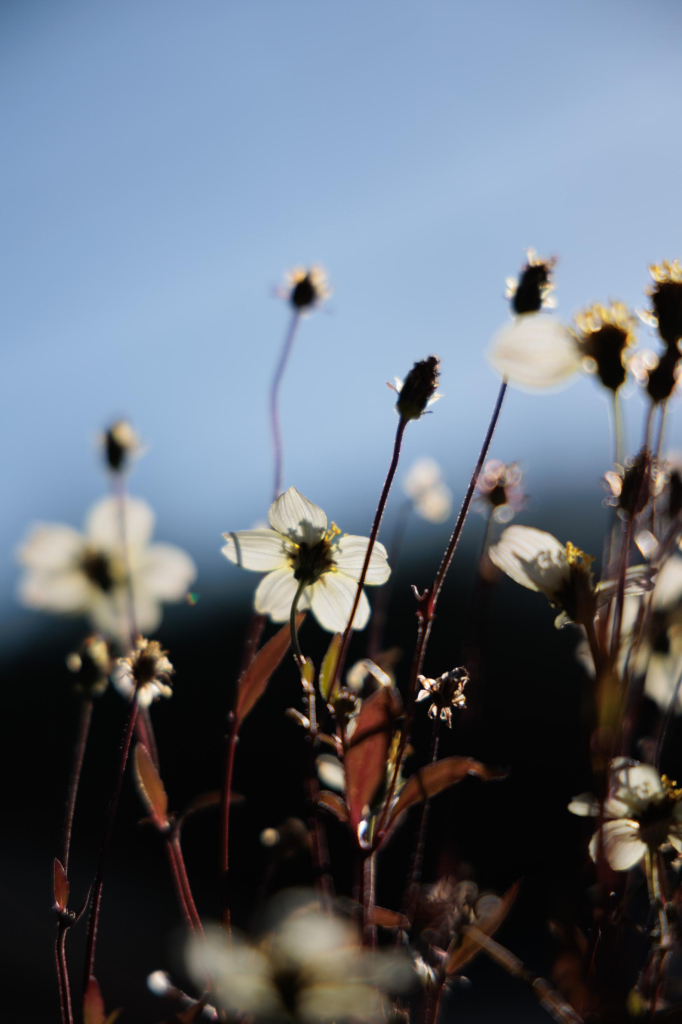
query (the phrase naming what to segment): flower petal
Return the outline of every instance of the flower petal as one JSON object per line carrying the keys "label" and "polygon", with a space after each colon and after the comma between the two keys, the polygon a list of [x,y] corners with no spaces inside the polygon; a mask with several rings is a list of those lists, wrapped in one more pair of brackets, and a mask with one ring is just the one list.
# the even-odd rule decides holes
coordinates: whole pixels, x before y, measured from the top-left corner
{"label": "flower petal", "polygon": [[[295,580],[292,567],[284,567],[271,572],[260,582],[255,594],[255,610],[261,614],[267,614],[275,622],[284,622],[289,619],[292,603],[298,588],[298,581]],[[305,590],[298,602],[298,610],[302,611],[309,607],[307,592]]]}
{"label": "flower petal", "polygon": [[304,542],[310,545],[317,543],[325,534],[327,527],[327,517],[321,508],[311,502],[294,487],[290,487],[283,494],[279,496],[269,509],[268,518],[274,530],[298,543]]}
{"label": "flower petal", "polygon": [[650,656],[647,667],[644,694],[651,700],[665,713],[675,699],[674,714],[682,714],[682,657],[678,651],[672,651],[667,655],[655,653]]}
{"label": "flower petal", "polygon": [[[368,538],[350,535],[341,537],[333,549],[333,557],[336,565],[341,572],[357,582],[360,577],[368,545]],[[387,553],[384,545],[379,542],[375,542],[369,564],[365,584],[374,585],[384,584],[388,579],[391,571],[387,559]]]}
{"label": "flower petal", "polygon": [[445,522],[449,518],[452,508],[452,492],[448,486],[441,483],[430,488],[414,500],[414,508],[417,513],[428,522],[437,523]]}
{"label": "flower petal", "polygon": [[[108,497],[95,504],[86,515],[85,530],[89,541],[105,550],[115,550],[120,548],[121,538],[121,505],[118,498]],[[126,544],[133,549],[143,548],[150,541],[154,528],[155,516],[150,506],[144,500],[128,497],[124,498],[125,533]]]}
{"label": "flower petal", "polygon": [[[631,869],[644,857],[647,848],[645,843],[639,838],[639,826],[636,822],[625,819],[619,819],[604,823],[601,830],[604,853],[608,862],[613,869],[619,871],[625,871]],[[590,844],[590,853],[593,859],[597,859],[599,852],[599,830],[593,837]]]}
{"label": "flower petal", "polygon": [[287,565],[287,553],[289,549],[281,534],[275,530],[264,528],[223,534],[226,543],[221,550],[223,554],[227,559],[243,568],[254,571],[269,572]]}
{"label": "flower petal", "polygon": [[434,458],[424,457],[413,463],[404,479],[403,486],[404,491],[409,497],[416,499],[425,491],[440,484],[442,480],[442,473],[439,465]]}
{"label": "flower petal", "polygon": [[524,390],[555,389],[567,385],[580,366],[580,354],[570,332],[551,316],[536,314],[516,318],[512,323],[501,328],[494,336],[487,356],[489,364],[499,375],[508,379],[510,383]]}
{"label": "flower petal", "polygon": [[492,562],[512,579],[526,588],[544,593],[550,597],[561,591],[568,577],[568,568],[564,547],[552,534],[533,528],[516,525],[505,529],[498,543],[490,547],[488,554]]}
{"label": "flower petal", "polygon": [[20,602],[27,607],[55,613],[68,614],[84,613],[88,608],[90,600],[90,589],[85,575],[78,570],[55,573],[45,573],[30,569],[20,580],[18,586],[18,594]]}
{"label": "flower petal", "polygon": [[595,797],[590,793],[584,793],[575,797],[569,802],[568,807],[569,812],[575,815],[583,817],[589,816],[593,817],[598,815],[599,811],[599,804]]}
{"label": "flower petal", "polygon": [[[309,589],[312,610],[320,625],[329,632],[343,632],[346,627],[357,590],[357,583],[348,576],[340,572],[327,572]],[[357,630],[365,628],[370,614],[370,605],[363,590],[353,622],[352,628]]]}
{"label": "flower petal", "polygon": [[69,568],[75,564],[83,554],[85,543],[83,536],[74,529],[66,525],[45,523],[35,525],[18,551],[19,561],[28,567],[46,572],[53,572]]}
{"label": "flower petal", "polygon": [[[126,650],[130,644],[131,632],[131,624],[129,616],[128,597],[126,590],[120,587],[108,593],[92,588],[91,601],[89,612],[92,623],[96,630],[111,638],[119,641]],[[150,632],[158,625],[158,621],[153,623],[151,630],[148,624],[136,621],[136,628]]]}
{"label": "flower petal", "polygon": [[[195,563],[185,551],[175,545],[165,544],[154,544],[146,550],[136,575],[143,580],[145,589],[156,598],[163,601],[178,601],[183,597],[196,577],[197,571]],[[144,632],[140,625],[140,630]]]}
{"label": "flower petal", "polygon": [[658,573],[652,599],[653,607],[657,610],[672,609],[679,605],[682,598],[682,556],[672,556],[665,561]]}

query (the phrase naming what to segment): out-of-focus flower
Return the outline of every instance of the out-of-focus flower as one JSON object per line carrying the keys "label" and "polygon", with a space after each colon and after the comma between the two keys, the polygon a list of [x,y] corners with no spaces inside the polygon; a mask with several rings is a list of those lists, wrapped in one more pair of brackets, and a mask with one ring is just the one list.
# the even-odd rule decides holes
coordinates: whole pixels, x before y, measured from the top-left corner
{"label": "out-of-focus flower", "polygon": [[604,504],[617,508],[620,518],[631,519],[641,513],[646,507],[651,497],[660,493],[663,483],[663,479],[645,446],[637,456],[627,461],[624,467],[617,465],[605,474],[604,481],[610,493]]}
{"label": "out-of-focus flower", "polygon": [[413,920],[413,932],[421,942],[442,949],[452,948],[458,937],[462,938],[462,928],[470,923],[482,928],[494,913],[499,912],[501,902],[500,898],[490,893],[480,893],[477,885],[471,880],[457,881],[451,877],[444,877],[434,885],[421,887],[416,901]]}
{"label": "out-of-focus flower", "polygon": [[[268,573],[255,591],[255,610],[268,615],[276,622],[287,621],[300,583],[306,584],[297,604],[300,611],[309,607],[322,627],[331,632],[343,632],[349,619],[369,540],[358,536],[342,535],[333,523],[328,530],[326,514],[292,486],[271,505],[268,516],[272,529],[261,529],[223,534],[226,542],[221,551],[227,559],[248,570]],[[385,583],[390,574],[385,547],[377,541],[373,548],[365,582],[370,586]],[[353,622],[353,629],[363,629],[371,615],[369,603],[363,591]]]}
{"label": "out-of-focus flower", "polygon": [[549,533],[533,528],[517,525],[506,528],[498,543],[490,547],[488,553],[492,562],[516,582],[528,589],[542,593],[547,597],[552,605],[561,609],[561,614],[557,620],[557,626],[569,621],[584,623],[593,617],[595,608],[595,597],[591,566],[593,559],[569,542],[565,546]]}
{"label": "out-of-focus flower", "polygon": [[358,694],[363,688],[367,679],[371,677],[379,686],[392,686],[395,682],[395,677],[391,669],[396,659],[389,657],[393,651],[383,652],[389,671],[385,671],[382,667],[370,659],[363,659],[355,663],[347,673],[346,682],[349,689]]}
{"label": "out-of-focus flower", "polygon": [[[589,846],[592,859],[597,860],[601,847],[610,866],[617,871],[629,870],[642,860],[648,849],[657,849],[671,844],[678,852],[682,852],[682,790],[664,775],[660,776],[655,767],[621,758],[612,761],[609,794],[604,804],[605,823],[594,835]],[[569,811],[580,816],[598,816],[600,806],[591,794],[583,794],[569,802]]]}
{"label": "out-of-focus flower", "polygon": [[303,313],[311,311],[328,299],[331,294],[325,270],[319,266],[313,266],[309,268],[296,267],[286,275],[285,294],[292,306],[297,310]]}
{"label": "out-of-focus flower", "polygon": [[109,642],[103,637],[99,635],[94,635],[86,638],[77,650],[67,657],[66,663],[69,670],[74,676],[74,684],[76,691],[86,696],[99,696],[107,689],[112,666],[112,656]]}
{"label": "out-of-focus flower", "polygon": [[553,258],[546,259],[538,257],[534,249],[527,249],[527,261],[522,268],[518,278],[508,278],[506,282],[507,287],[506,296],[510,299],[512,311],[517,315],[536,313],[542,308],[551,308],[553,302],[551,295],[554,286],[551,280],[551,276],[557,261]]}
{"label": "out-of-focus flower", "polygon": [[650,266],[649,270],[654,282],[646,292],[651,300],[651,309],[641,314],[646,323],[658,329],[659,335],[667,346],[676,348],[682,335],[682,265],[678,259],[671,262],[666,260],[659,264]]}
{"label": "out-of-focus flower", "polygon": [[171,676],[175,671],[167,656],[168,652],[162,649],[159,643],[140,636],[136,639],[134,648],[127,657],[118,659],[112,674],[112,681],[117,690],[128,700],[135,698],[140,706],[147,707],[155,700],[162,696],[169,699],[172,695]]}
{"label": "out-of-focus flower", "polygon": [[469,674],[465,667],[458,667],[434,679],[420,675],[416,678],[422,688],[416,698],[417,702],[427,700],[431,701],[428,711],[429,717],[434,718],[440,717],[450,729],[452,725],[452,707],[462,709],[467,705],[463,690],[469,679]]}
{"label": "out-of-focus flower", "polygon": [[[161,603],[180,601],[196,576],[196,567],[191,558],[180,548],[170,544],[150,544],[154,523],[154,512],[144,501],[127,497],[122,504],[116,498],[106,498],[93,505],[86,518],[84,533],[62,524],[40,524],[33,528],[17,554],[26,571],[19,581],[19,600],[28,607],[55,613],[88,615],[96,630],[125,643],[130,634],[130,591],[133,596],[135,627],[145,633],[154,632],[161,620]],[[122,542],[122,519],[126,546],[125,553]]]}
{"label": "out-of-focus flower", "polygon": [[522,487],[523,474],[517,462],[507,464],[494,458],[486,463],[479,477],[476,492],[476,505],[483,514],[490,515],[498,523],[508,523],[513,519],[514,515],[525,507],[526,497]]}
{"label": "out-of-focus flower", "polygon": [[322,754],[316,760],[317,773],[319,778],[323,785],[331,789],[342,793],[345,792],[345,772],[342,764],[335,755],[327,754]]}
{"label": "out-of-focus flower", "polygon": [[411,499],[415,512],[428,521],[435,523],[444,522],[449,518],[452,506],[452,492],[443,481],[441,469],[437,462],[431,458],[421,458],[412,464],[403,482],[403,488],[407,496]]}
{"label": "out-of-focus flower", "polygon": [[[682,455],[669,453],[661,466],[661,492],[666,495],[663,507],[664,512],[672,522],[682,510]],[[662,511],[659,504],[657,511]]]}
{"label": "out-of-focus flower", "polygon": [[102,436],[101,442],[108,467],[115,473],[123,473],[127,468],[130,460],[139,456],[142,452],[142,447],[138,436],[128,421],[120,420],[113,423]]}
{"label": "out-of-focus flower", "polygon": [[626,379],[629,358],[636,343],[635,330],[636,320],[623,303],[618,302],[607,305],[595,304],[575,316],[574,336],[578,345],[578,351],[582,356],[581,366],[586,372],[596,374],[605,388],[616,392]]}
{"label": "out-of-focus flower", "polygon": [[307,909],[287,916],[258,946],[248,944],[233,932],[231,941],[219,927],[206,929],[206,941],[192,941],[186,948],[186,966],[195,983],[203,989],[207,976],[211,981],[212,996],[227,1013],[252,1015],[256,1020],[317,1021],[375,1020],[384,1017],[390,1007],[384,992],[401,992],[412,984],[414,975],[406,957],[394,952],[380,954],[364,952],[358,943],[355,930],[348,922]]}
{"label": "out-of-focus flower", "polygon": [[438,385],[440,360],[436,357],[432,355],[426,359],[415,363],[403,382],[400,378],[394,378],[396,385],[388,384],[390,388],[398,394],[395,408],[401,418],[405,421],[420,418],[430,406],[443,396],[435,391]]}

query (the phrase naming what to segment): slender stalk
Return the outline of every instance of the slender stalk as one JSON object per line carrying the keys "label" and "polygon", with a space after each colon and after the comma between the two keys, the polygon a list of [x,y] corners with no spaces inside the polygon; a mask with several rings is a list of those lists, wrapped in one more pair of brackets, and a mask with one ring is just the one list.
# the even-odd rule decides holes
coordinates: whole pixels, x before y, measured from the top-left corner
{"label": "slender stalk", "polygon": [[123,781],[139,706],[134,693],[132,700],[123,740],[114,790],[107,813],[104,834],[99,856],[93,888],[92,902],[88,925],[83,985],[84,993],[94,972],[94,966],[106,860],[108,853]]}
{"label": "slender stalk", "polygon": [[274,457],[274,469],[273,502],[279,497],[281,490],[283,468],[283,453],[279,412],[279,393],[281,383],[293,345],[301,317],[301,311],[295,307],[292,312],[290,323],[285,336],[280,356],[271,385],[270,396],[270,416]]}
{"label": "slender stalk", "polygon": [[68,876],[68,868],[74,815],[85,751],[91,723],[93,707],[93,700],[89,696],[81,699],[78,729],[69,784],[62,842],[61,861],[64,871]]}
{"label": "slender stalk", "polygon": [[385,585],[379,588],[373,604],[367,649],[369,659],[375,660],[382,648],[383,635],[392,588],[410,514],[413,508],[413,503],[411,499],[407,499],[399,508],[394,525],[393,532],[388,548],[388,561],[391,568],[391,576]]}
{"label": "slender stalk", "polygon": [[663,984],[665,968],[672,946],[672,938],[665,906],[665,900],[661,885],[660,866],[658,861],[657,850],[649,847],[646,853],[645,860],[647,883],[650,903],[658,918],[659,932],[658,944],[653,951],[650,967],[650,971],[653,981],[650,1019],[653,1019],[658,1002],[658,996]]}
{"label": "slender stalk", "polygon": [[372,554],[398,464],[404,432],[409,421],[401,416],[396,433],[391,460],[386,478],[383,486],[371,531],[364,560],[348,622],[343,634],[337,663],[332,684],[332,689],[342,674],[352,631],[352,624],[360,601]]}
{"label": "slender stalk", "polygon": [[193,931],[195,930],[204,938],[204,933],[200,917],[194,901],[182,851],[179,832],[176,827],[168,840],[169,848],[171,855],[174,860],[179,882],[178,892],[182,903],[186,909],[189,922]]}
{"label": "slender stalk", "polygon": [[225,754],[223,778],[221,797],[221,859],[220,863],[222,876],[221,895],[223,925],[229,933],[231,928],[228,883],[229,859],[229,828],[231,793],[235,753],[238,735],[239,724],[235,712],[231,711],[228,716],[228,731],[225,742]]}
{"label": "slender stalk", "polygon": [[362,855],[362,898],[363,920],[363,944],[373,950],[377,943],[377,929],[372,919],[374,915],[376,874],[375,867],[375,854],[370,851],[364,851]]}
{"label": "slender stalk", "polygon": [[114,491],[118,500],[119,528],[122,557],[125,574],[128,623],[131,649],[133,647],[138,634],[135,607],[134,596],[127,539],[126,516],[126,491],[124,477],[118,473],[114,478]]}
{"label": "slender stalk", "polygon": [[302,672],[305,665],[305,659],[301,651],[296,624],[296,618],[299,601],[308,583],[306,580],[301,580],[291,606],[290,619],[291,642],[295,660],[300,671]]}
{"label": "slender stalk", "polygon": [[614,443],[615,463],[619,465],[623,465],[624,454],[625,450],[625,435],[622,405],[617,391],[613,391],[613,423]]}
{"label": "slender stalk", "polygon": [[[430,798],[423,799],[419,826],[415,838],[410,873],[404,897],[404,904],[406,908],[406,915],[411,922],[414,912],[424,856],[428,823],[430,810]],[[438,757],[440,719],[438,715],[433,719],[433,724],[428,763],[434,763]]]}
{"label": "slender stalk", "polygon": [[188,928],[194,934],[195,930],[192,918],[187,902],[175,855],[171,837],[167,834],[165,835],[166,845],[166,851],[173,881],[174,887],[178,896],[183,917]]}
{"label": "slender stalk", "polygon": [[408,697],[406,704],[405,722],[402,732],[399,750],[383,811],[376,834],[377,842],[381,842],[387,815],[392,803],[401,763],[409,736],[418,676],[421,672],[435,615],[437,602],[460,539],[464,524],[472,502],[482,467],[487,457],[507,389],[507,380],[502,381],[480,453],[472,474],[455,526],[432,586],[420,597],[417,611],[418,630],[411,670]]}
{"label": "slender stalk", "polygon": [[65,950],[65,939],[69,924],[63,917],[58,924],[55,952],[60,999],[61,1014],[63,1024],[74,1024],[73,1012]]}

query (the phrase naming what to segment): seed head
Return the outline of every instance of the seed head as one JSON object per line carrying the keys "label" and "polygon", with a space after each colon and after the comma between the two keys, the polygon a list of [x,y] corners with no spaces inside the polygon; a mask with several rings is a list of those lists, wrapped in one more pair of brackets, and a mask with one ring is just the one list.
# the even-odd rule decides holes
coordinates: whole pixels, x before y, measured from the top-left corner
{"label": "seed head", "polygon": [[445,673],[436,679],[432,679],[419,675],[417,680],[423,688],[416,698],[417,702],[429,699],[432,701],[428,710],[429,717],[434,718],[440,717],[451,729],[453,707],[461,709],[466,706],[466,698],[463,693],[465,685],[469,680],[469,674],[465,667],[459,667]]}
{"label": "seed head", "polygon": [[527,252],[527,261],[521,269],[518,279],[510,278],[507,282],[507,297],[511,300],[512,311],[517,315],[538,312],[543,306],[547,307],[551,305],[550,294],[554,287],[551,281],[551,275],[556,264],[556,258],[544,259],[538,258],[534,250],[530,249]]}
{"label": "seed head", "polygon": [[623,303],[612,303],[607,306],[595,304],[577,315],[575,319],[576,328],[573,333],[583,355],[583,367],[589,372],[595,373],[600,379],[604,387],[615,392],[619,389],[626,379],[629,354],[636,342],[634,331],[635,319]]}
{"label": "seed head", "polygon": [[122,473],[127,469],[130,459],[140,454],[141,448],[138,436],[128,421],[119,419],[108,428],[103,436],[103,444],[105,459],[109,468],[115,473]]}
{"label": "seed head", "polygon": [[682,265],[678,259],[671,262],[666,260],[660,264],[650,266],[649,270],[654,282],[648,291],[651,302],[652,309],[644,314],[645,320],[657,328],[661,338],[668,347],[676,348],[682,335]]}
{"label": "seed head", "polygon": [[403,382],[397,381],[395,389],[399,395],[396,404],[396,410],[404,421],[421,418],[428,406],[440,397],[436,392],[439,376],[439,359],[433,355],[426,359],[415,363]]}
{"label": "seed head", "polygon": [[318,266],[307,268],[297,267],[287,275],[287,297],[293,308],[301,312],[309,311],[321,304],[330,296],[331,292],[328,286],[327,275],[323,268]]}

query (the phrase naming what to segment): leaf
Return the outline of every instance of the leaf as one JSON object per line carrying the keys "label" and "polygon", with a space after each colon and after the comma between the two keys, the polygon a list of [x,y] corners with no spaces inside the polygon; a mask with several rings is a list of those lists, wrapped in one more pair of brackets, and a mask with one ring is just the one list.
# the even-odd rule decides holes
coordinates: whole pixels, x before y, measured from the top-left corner
{"label": "leaf", "polygon": [[164,787],[152,760],[144,744],[138,742],[135,747],[134,758],[135,775],[138,791],[156,826],[165,831],[168,827],[167,811],[168,801]]}
{"label": "leaf", "polygon": [[320,671],[319,683],[320,691],[325,701],[329,701],[332,695],[332,687],[336,672],[341,646],[341,634],[338,633],[333,636],[323,660]]}
{"label": "leaf", "polygon": [[431,797],[460,781],[469,774],[488,780],[503,777],[506,773],[497,769],[489,768],[473,758],[453,756],[428,764],[407,780],[392,810],[388,825],[393,823],[401,813],[414,804]]}
{"label": "leaf", "polygon": [[410,923],[407,917],[395,911],[377,906],[374,906],[369,912],[369,917],[370,923],[386,928],[392,928],[409,929]]}
{"label": "leaf", "polygon": [[83,999],[83,1024],[114,1024],[114,1021],[118,1018],[122,1011],[121,1009],[114,1010],[107,1016],[103,999],[99,985],[95,978],[91,977],[88,983]]}
{"label": "leaf", "polygon": [[[487,917],[477,924],[478,931],[488,937],[494,935],[506,917],[518,894],[521,881],[517,881],[504,895],[500,900],[498,907]],[[445,965],[445,972],[446,976],[457,972],[480,951],[480,946],[465,934],[462,941],[451,953]]]}
{"label": "leaf", "polygon": [[54,863],[54,895],[55,905],[58,910],[63,911],[67,908],[69,893],[69,885],[65,870],[59,859],[55,858]]}
{"label": "leaf", "polygon": [[365,807],[371,804],[385,778],[387,759],[396,717],[400,714],[402,707],[398,691],[391,687],[382,687],[365,700],[356,721],[357,725],[344,758],[344,766],[346,777],[346,799],[351,827],[356,835]]}
{"label": "leaf", "polygon": [[[286,624],[259,650],[238,681],[235,711],[237,727],[241,724],[265,691],[269,680],[289,648],[291,640],[289,624]],[[299,629],[305,617],[305,613],[300,613],[296,619],[296,628]]]}
{"label": "leaf", "polygon": [[341,821],[349,823],[349,813],[345,803],[341,797],[330,791],[322,791],[319,795],[317,803],[333,814]]}

